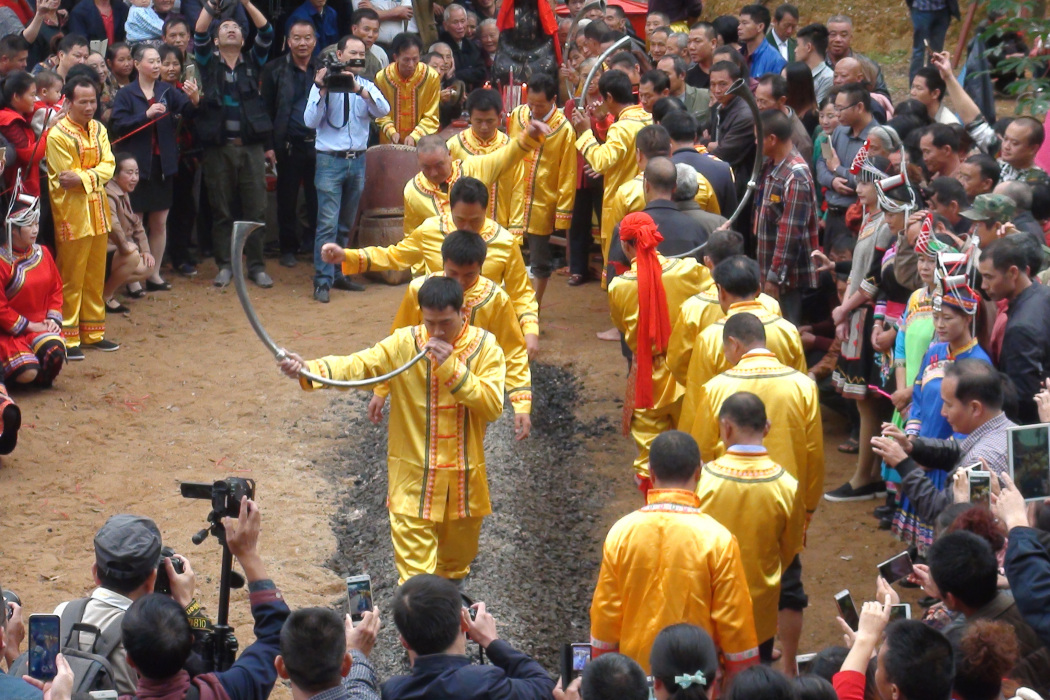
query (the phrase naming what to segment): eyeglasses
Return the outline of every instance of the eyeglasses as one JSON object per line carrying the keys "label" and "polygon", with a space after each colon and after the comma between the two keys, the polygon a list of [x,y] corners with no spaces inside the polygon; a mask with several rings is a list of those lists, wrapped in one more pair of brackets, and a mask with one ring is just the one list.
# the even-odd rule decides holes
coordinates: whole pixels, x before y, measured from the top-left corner
{"label": "eyeglasses", "polygon": [[840,107],[836,105],[833,105],[833,109],[835,113],[841,113],[851,108],[860,104],[860,102],[856,102],[851,104],[844,107]]}

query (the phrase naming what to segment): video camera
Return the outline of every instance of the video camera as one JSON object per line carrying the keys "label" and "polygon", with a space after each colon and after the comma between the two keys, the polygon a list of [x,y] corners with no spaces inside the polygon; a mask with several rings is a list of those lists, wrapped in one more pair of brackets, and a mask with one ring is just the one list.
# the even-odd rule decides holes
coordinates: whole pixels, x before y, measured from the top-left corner
{"label": "video camera", "polygon": [[349,72],[349,68],[365,68],[365,59],[357,58],[340,61],[332,56],[324,60],[324,65],[327,70],[322,82],[324,88],[333,93],[349,93],[354,92],[356,83],[354,74]]}
{"label": "video camera", "polygon": [[180,484],[181,495],[185,498],[211,500],[213,514],[220,520],[225,517],[237,518],[239,514],[240,504],[242,497],[246,496],[250,499],[254,499],[255,491],[255,480],[236,477],[229,477],[223,480],[216,481],[211,484],[191,482],[184,482]]}

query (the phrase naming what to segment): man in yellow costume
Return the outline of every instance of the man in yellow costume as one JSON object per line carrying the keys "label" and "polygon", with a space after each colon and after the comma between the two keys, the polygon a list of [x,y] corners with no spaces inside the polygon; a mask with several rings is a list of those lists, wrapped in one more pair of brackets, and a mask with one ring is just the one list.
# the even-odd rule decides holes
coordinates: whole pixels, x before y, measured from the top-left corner
{"label": "man in yellow costume", "polygon": [[82,77],[71,80],[62,88],[69,111],[50,131],[47,141],[48,186],[55,227],[56,262],[63,282],[63,332],[67,360],[84,360],[83,347],[112,352],[120,348],[118,344],[104,337],[106,312],[103,299],[110,214],[105,185],[114,176],[115,162],[105,127],[93,118],[97,108],[97,87],[91,80]]}
{"label": "man in yellow costume", "polygon": [[781,466],[772,460],[763,445],[763,440],[769,429],[764,402],[752,393],[740,392],[726,398],[718,415],[719,430],[727,450],[718,460],[704,462],[697,490],[701,510],[727,528],[736,538],[740,548],[753,606],[760,659],[765,663],[772,663],[774,639],[776,634],[782,573],[802,550],[803,540],[804,513],[797,499],[798,481]]}
{"label": "man in yellow costume", "polygon": [[590,127],[590,120],[581,110],[574,111],[571,118],[577,134],[576,147],[593,171],[604,176],[603,214],[601,226],[603,266],[608,264],[608,250],[613,228],[619,221],[606,214],[618,189],[638,174],[638,166],[635,154],[635,136],[640,129],[652,122],[651,116],[638,103],[638,98],[634,95],[630,77],[618,70],[609,70],[600,77],[598,87],[605,107],[616,119],[609,128],[605,143],[599,144]]}
{"label": "man in yellow costume", "polygon": [[759,662],[752,605],[740,549],[731,532],[700,510],[696,490],[700,466],[696,442],[686,433],[671,431],[661,434],[652,444],[653,489],[647,494],[647,505],[620,519],[606,536],[599,575],[590,610],[592,653],[597,654],[616,651],[635,660],[648,674],[650,650],[656,635],[667,626],[680,623],[695,624],[708,632],[723,654],[725,679]]}
{"label": "man in yellow costume", "polygon": [[395,561],[401,583],[418,574],[428,573],[459,581],[467,575],[477,552],[482,518],[491,513],[483,445],[487,424],[500,416],[503,407],[505,363],[503,353],[492,334],[466,323],[461,285],[448,277],[431,277],[420,287],[418,295],[423,324],[399,329],[373,347],[348,356],[329,356],[307,362],[293,352],[279,362],[281,370],[308,391],[323,386],[298,376],[301,369],[323,377],[344,380],[374,378],[399,368],[425,348],[429,355],[390,381],[392,401],[388,442],[388,504]]}
{"label": "man in yellow costume", "polygon": [[702,266],[693,259],[666,259],[657,252],[657,246],[662,239],[651,217],[642,211],[627,215],[620,224],[620,235],[624,253],[631,262],[630,270],[612,280],[609,289],[610,311],[614,325],[623,336],[634,357],[624,405],[624,433],[632,436],[638,453],[633,465],[636,483],[644,495],[651,486],[649,471],[649,447],[658,434],[676,427],[682,390],[668,370],[664,357],[670,333],[670,314],[676,314],[681,303],[699,289]]}
{"label": "man in yellow costume", "polygon": [[[717,287],[720,306],[726,317],[714,322],[696,336],[683,385],[686,387],[679,424],[686,430],[691,426],[696,413],[698,391],[709,379],[731,367],[722,350],[722,329],[727,319],[738,313],[753,313],[766,326],[767,347],[781,362],[803,373],[807,372],[807,364],[799,333],[795,326],[764,306],[758,299],[763,281],[756,261],[744,256],[734,256],[723,261],[714,269],[713,276]],[[676,359],[675,365],[680,367],[681,363]]]}
{"label": "man in yellow costume", "polygon": [[[451,159],[463,161],[473,156],[486,155],[502,148],[512,140],[511,136],[499,130],[502,99],[496,90],[484,88],[474,90],[468,95],[464,108],[469,116],[469,127],[448,139],[447,144]],[[514,232],[511,226],[515,206],[521,206],[521,193],[514,190],[521,185],[523,163],[519,161],[505,169],[490,185],[490,195],[489,218]]]}
{"label": "man in yellow costume", "polygon": [[[796,501],[807,525],[821,499],[824,479],[824,447],[818,389],[815,383],[802,371],[783,365],[769,348],[770,327],[753,313],[743,312],[729,316],[721,328],[711,327],[721,332],[727,361],[733,366],[699,387],[687,387],[698,394],[696,420],[690,425],[682,425],[697,439],[704,462],[721,458],[727,451],[716,426],[722,407],[730,397],[741,392],[749,392],[759,397],[766,407],[770,430],[764,441],[771,460],[782,467],[798,481]],[[808,604],[801,578],[801,563],[797,555],[784,571],[781,580],[779,629],[786,672],[792,673],[803,623],[803,611]]]}
{"label": "man in yellow costume", "polygon": [[512,233],[520,239],[527,238],[530,255],[530,276],[535,290],[538,303],[542,303],[542,298],[552,271],[550,236],[557,231],[566,236],[570,226],[576,190],[577,170],[577,155],[574,130],[556,103],[558,87],[553,78],[543,73],[535,73],[528,83],[527,103],[516,108],[508,117],[507,129],[510,136],[515,137],[527,128],[532,119],[537,119],[548,125],[551,130],[540,148],[526,154],[523,164],[523,183],[515,193],[516,214],[510,228]]}
{"label": "man in yellow costume", "polygon": [[[667,360],[672,373],[682,385],[686,383],[695,340],[705,328],[726,317],[720,304],[713,276],[708,276],[702,284],[700,292],[686,300],[681,307],[677,319],[673,319],[672,332],[668,345]],[[727,229],[718,229],[712,231],[703,249],[703,263],[708,270],[712,270],[725,259],[744,254],[744,240],[741,233]],[[756,299],[768,312],[781,316],[779,301],[761,292]]]}
{"label": "man in yellow costume", "polygon": [[391,106],[391,112],[375,121],[380,130],[380,144],[402,144],[413,147],[424,135],[437,133],[439,126],[438,110],[440,95],[440,78],[436,71],[420,61],[423,45],[418,35],[406,32],[395,35],[391,45],[394,61],[376,75],[375,83]]}
{"label": "man in yellow costume", "polygon": [[[459,179],[466,176],[477,178],[489,189],[507,172],[520,172],[520,164],[525,155],[541,146],[549,127],[541,122],[532,121],[526,131],[513,140],[508,140],[506,144],[486,154],[457,159],[453,158],[448,145],[440,136],[434,135],[422,138],[419,143],[417,155],[420,171],[404,188],[404,230],[407,235],[430,217],[448,214],[450,190]],[[491,218],[495,204],[491,197],[487,215]]]}
{"label": "man in yellow costume", "polygon": [[323,246],[322,255],[326,262],[341,263],[344,276],[370,271],[403,270],[422,263],[426,272],[433,274],[443,270],[441,250],[446,235],[458,229],[480,233],[488,248],[482,275],[504,287],[512,302],[531,357],[539,350],[538,311],[535,296],[529,281],[520,248],[510,233],[487,217],[488,191],[481,181],[471,177],[461,177],[450,190],[450,216],[433,216],[395,245],[384,247],[369,247],[358,249],[343,249],[334,244]]}
{"label": "man in yellow costume", "polygon": [[[506,361],[506,392],[515,413],[515,433],[518,440],[528,437],[531,431],[531,409],[532,403],[531,374],[525,340],[509,297],[495,282],[480,274],[487,254],[487,246],[480,235],[470,231],[458,230],[448,234],[442,245],[443,271],[433,275],[442,275],[459,282],[464,291],[464,307],[469,325],[492,332],[504,353]],[[430,276],[414,279],[408,286],[392,326],[392,330],[408,326],[415,326],[422,322],[417,292]],[[369,419],[378,424],[382,418],[382,407],[389,392],[388,384],[381,384],[374,388],[374,396],[369,405]]]}

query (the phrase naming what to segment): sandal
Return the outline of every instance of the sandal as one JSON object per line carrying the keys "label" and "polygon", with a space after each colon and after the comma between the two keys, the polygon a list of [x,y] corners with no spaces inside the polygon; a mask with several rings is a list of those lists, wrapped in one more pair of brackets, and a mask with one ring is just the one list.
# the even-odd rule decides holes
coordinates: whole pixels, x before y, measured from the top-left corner
{"label": "sandal", "polygon": [[847,454],[859,454],[859,441],[851,437],[837,447],[839,452]]}
{"label": "sandal", "polygon": [[133,291],[129,284],[126,288],[126,295],[131,298],[136,299],[142,298],[146,296],[147,292],[140,287]]}

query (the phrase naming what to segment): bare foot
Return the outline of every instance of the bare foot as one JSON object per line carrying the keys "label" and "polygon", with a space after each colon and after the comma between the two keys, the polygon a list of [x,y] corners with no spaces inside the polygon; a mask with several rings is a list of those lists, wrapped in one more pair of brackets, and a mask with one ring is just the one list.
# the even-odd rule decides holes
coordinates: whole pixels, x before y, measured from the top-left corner
{"label": "bare foot", "polygon": [[618,330],[614,328],[608,330],[600,332],[596,334],[597,338],[604,341],[616,341],[620,340],[620,334]]}

